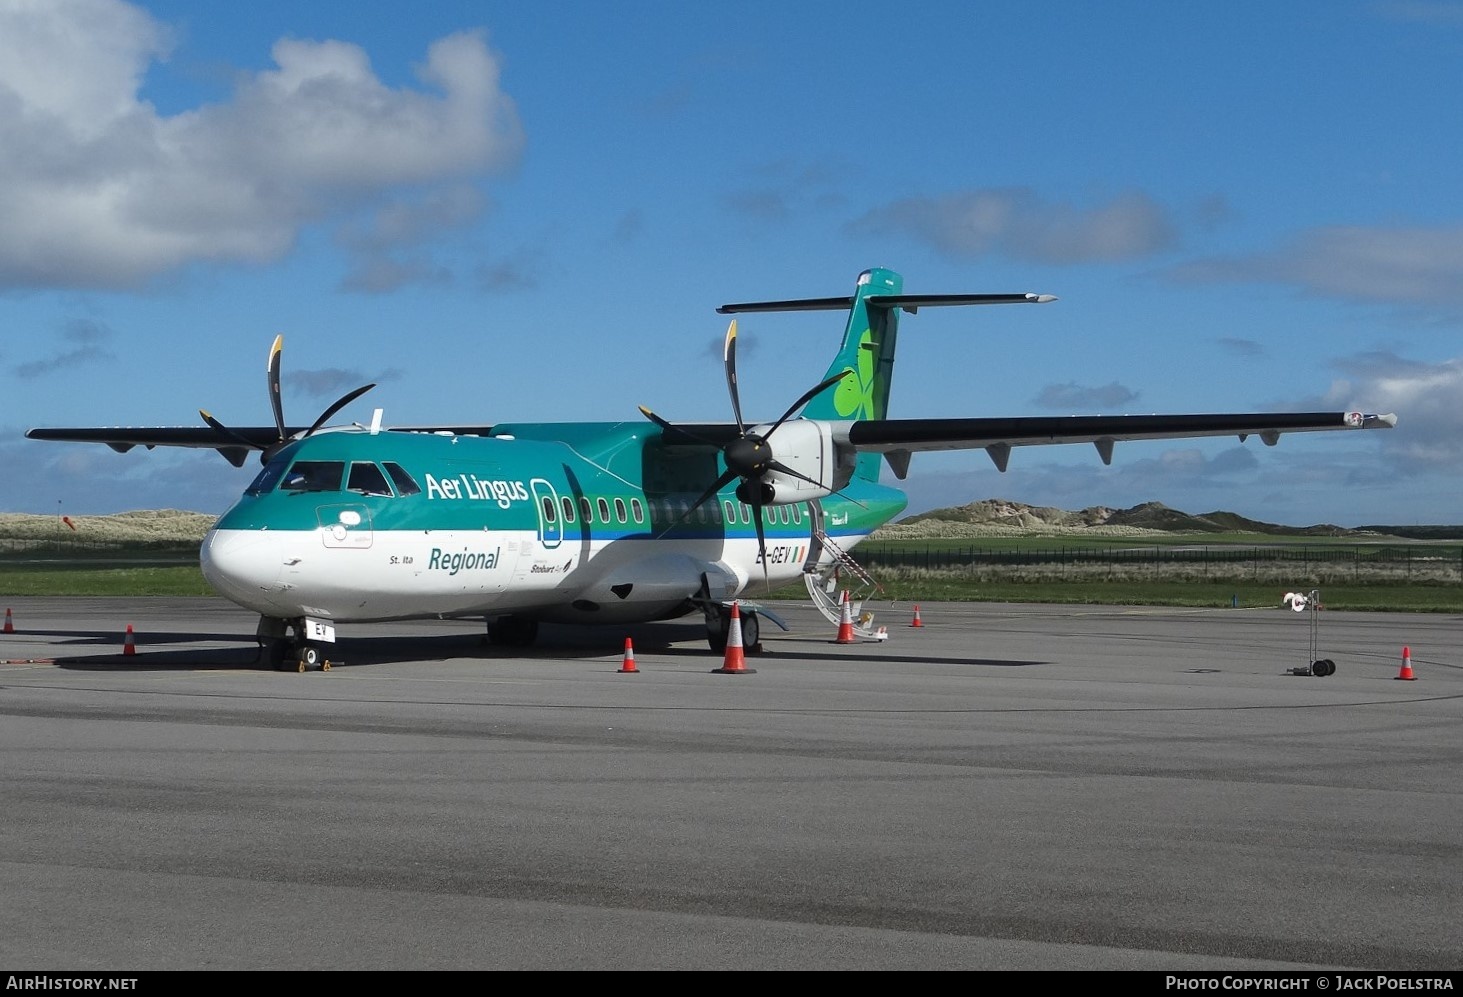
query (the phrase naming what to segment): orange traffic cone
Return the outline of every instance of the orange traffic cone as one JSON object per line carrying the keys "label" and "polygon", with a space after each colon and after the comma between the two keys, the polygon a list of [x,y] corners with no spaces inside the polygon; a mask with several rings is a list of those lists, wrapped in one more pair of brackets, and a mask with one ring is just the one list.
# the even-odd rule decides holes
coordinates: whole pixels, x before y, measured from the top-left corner
{"label": "orange traffic cone", "polygon": [[913,612],[913,619],[910,626],[918,628],[923,626],[920,613],[920,608],[918,604],[915,604]]}
{"label": "orange traffic cone", "polygon": [[854,631],[848,590],[843,590],[841,618],[835,642],[841,644],[855,643],[857,640]]}
{"label": "orange traffic cone", "polygon": [[127,624],[125,633],[123,655],[135,655],[136,652],[135,647],[133,625]]}
{"label": "orange traffic cone", "polygon": [[634,657],[634,652],[631,638],[626,636],[624,646],[624,655],[622,667],[619,670],[620,673],[638,673]]}
{"label": "orange traffic cone", "polygon": [[755,673],[755,669],[746,668],[739,610],[739,603],[733,601],[728,627],[728,634],[723,667],[713,670],[714,673],[731,674],[746,674]]}
{"label": "orange traffic cone", "polygon": [[3,633],[11,633],[15,632],[12,617],[11,608],[6,608],[3,629]]}
{"label": "orange traffic cone", "polygon": [[1410,651],[1409,647],[1404,646],[1402,650],[1402,662],[1400,672],[1396,678],[1399,680],[1415,680],[1415,676],[1412,669]]}

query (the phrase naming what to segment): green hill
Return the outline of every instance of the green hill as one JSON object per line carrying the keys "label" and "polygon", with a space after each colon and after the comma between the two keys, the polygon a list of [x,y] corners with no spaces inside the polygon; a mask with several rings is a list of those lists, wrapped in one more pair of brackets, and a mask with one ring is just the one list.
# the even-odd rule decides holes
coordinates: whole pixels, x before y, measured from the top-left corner
{"label": "green hill", "polygon": [[1098,506],[1072,511],[1051,507],[1039,507],[1002,499],[989,499],[912,515],[878,532],[884,538],[990,535],[994,533],[1063,533],[1086,531],[1112,534],[1173,533],[1249,533],[1280,536],[1348,537],[1385,536],[1424,540],[1463,539],[1463,526],[1396,526],[1374,525],[1351,528],[1320,524],[1299,527],[1256,521],[1231,512],[1215,511],[1196,515],[1173,509],[1158,502],[1147,502],[1124,510]]}

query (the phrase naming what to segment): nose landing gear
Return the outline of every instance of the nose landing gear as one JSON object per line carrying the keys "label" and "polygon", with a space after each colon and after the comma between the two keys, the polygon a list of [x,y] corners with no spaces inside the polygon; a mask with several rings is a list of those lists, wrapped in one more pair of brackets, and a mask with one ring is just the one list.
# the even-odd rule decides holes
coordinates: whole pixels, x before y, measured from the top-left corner
{"label": "nose landing gear", "polygon": [[320,647],[306,638],[306,625],[304,620],[285,620],[268,617],[261,617],[256,636],[260,646],[260,658],[273,669],[279,671],[295,671],[302,673],[313,670],[330,671],[333,663],[325,657]]}

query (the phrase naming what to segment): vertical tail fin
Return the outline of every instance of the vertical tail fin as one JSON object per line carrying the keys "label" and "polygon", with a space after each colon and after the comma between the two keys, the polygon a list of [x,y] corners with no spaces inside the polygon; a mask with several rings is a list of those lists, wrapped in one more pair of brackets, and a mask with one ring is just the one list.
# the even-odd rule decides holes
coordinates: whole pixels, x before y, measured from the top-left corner
{"label": "vertical tail fin", "polygon": [[898,308],[872,300],[871,296],[899,296],[902,292],[902,276],[886,269],[870,269],[860,275],[854,296],[849,301],[847,322],[841,344],[825,376],[832,376],[843,371],[850,371],[836,387],[817,396],[804,408],[803,415],[809,418],[836,420],[882,419],[886,417],[898,328]]}
{"label": "vertical tail fin", "polygon": [[[847,322],[839,350],[829,367],[826,376],[849,371],[836,386],[811,400],[802,413],[805,417],[830,420],[851,420],[884,419],[887,415],[899,321],[899,308],[869,300],[871,296],[897,296],[902,294],[903,280],[899,273],[875,267],[860,274],[849,308]],[[863,480],[878,481],[882,460],[878,453],[865,453],[858,456],[854,474]]]}

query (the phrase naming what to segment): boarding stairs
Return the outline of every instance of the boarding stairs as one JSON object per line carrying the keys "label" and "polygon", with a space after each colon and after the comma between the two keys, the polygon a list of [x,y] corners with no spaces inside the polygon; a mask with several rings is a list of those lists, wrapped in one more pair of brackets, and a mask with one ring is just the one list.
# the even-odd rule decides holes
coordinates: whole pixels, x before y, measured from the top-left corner
{"label": "boarding stairs", "polygon": [[885,640],[888,636],[887,627],[873,625],[874,613],[864,608],[865,602],[876,593],[882,593],[883,588],[849,553],[841,549],[819,526],[813,530],[814,553],[804,570],[805,585],[813,603],[825,617],[836,626],[842,625],[844,581],[851,578],[858,586],[847,590],[854,634],[868,640]]}

